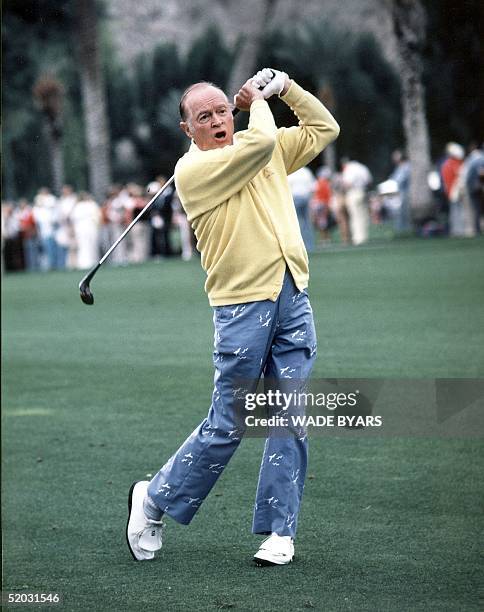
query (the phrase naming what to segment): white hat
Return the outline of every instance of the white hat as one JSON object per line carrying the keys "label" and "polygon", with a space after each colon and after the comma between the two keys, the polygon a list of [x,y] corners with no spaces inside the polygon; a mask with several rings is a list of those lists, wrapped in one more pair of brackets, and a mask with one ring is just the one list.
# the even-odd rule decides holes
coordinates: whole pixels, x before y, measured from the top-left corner
{"label": "white hat", "polygon": [[156,181],[152,181],[147,185],[146,189],[147,193],[150,193],[155,194],[161,187],[160,183]]}
{"label": "white hat", "polygon": [[464,148],[460,145],[457,143],[453,142],[449,142],[446,147],[446,151],[449,156],[456,159],[460,160],[464,159],[465,153]]}

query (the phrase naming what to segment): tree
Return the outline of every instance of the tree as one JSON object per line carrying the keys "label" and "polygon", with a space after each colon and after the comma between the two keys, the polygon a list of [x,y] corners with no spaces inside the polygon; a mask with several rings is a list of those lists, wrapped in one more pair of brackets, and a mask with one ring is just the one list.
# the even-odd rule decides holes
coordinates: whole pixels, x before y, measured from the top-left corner
{"label": "tree", "polygon": [[[278,29],[265,38],[261,59],[264,65],[282,66],[299,84],[319,97],[335,116],[341,127],[341,132],[333,148],[326,148],[321,159],[315,160],[314,165],[323,162],[329,166],[335,165],[338,157],[349,156],[368,165],[377,181],[383,180],[388,176],[391,151],[400,146],[402,140],[399,81],[393,69],[386,60],[380,47],[373,36],[335,29],[325,20],[317,20],[298,28],[291,25],[284,30]],[[274,104],[273,109],[278,125],[294,125],[294,114],[284,104]]]}
{"label": "tree", "polygon": [[235,52],[229,50],[222,37],[218,28],[211,24],[202,34],[194,40],[187,54],[183,63],[183,88],[199,80],[206,80],[211,81],[224,88],[227,86],[229,79],[233,73],[233,68],[237,61],[237,56]]}
{"label": "tree", "polygon": [[482,142],[484,138],[484,115],[481,102],[484,97],[484,59],[482,31],[482,20],[484,16],[484,8],[480,0],[467,0],[457,3],[453,0],[422,0],[427,16],[427,40],[425,54],[424,80],[426,88],[426,110],[431,138],[431,153],[436,159],[441,156],[447,142],[454,141],[466,144],[473,141]]}
{"label": "tree", "polygon": [[413,218],[417,223],[422,221],[433,213],[433,206],[427,179],[431,166],[428,128],[425,109],[425,92],[422,80],[423,64],[423,54],[426,36],[426,15],[420,0],[390,0],[390,8],[397,53],[396,59],[401,81],[401,95],[403,115],[403,124],[406,141],[407,152],[411,168],[410,197]]}
{"label": "tree", "polygon": [[[255,71],[257,67],[257,61],[261,46],[264,36],[267,31],[277,7],[278,0],[261,0],[251,5],[252,14],[251,25],[246,31],[241,40],[240,48],[237,50],[236,61],[233,66],[227,89],[229,95],[235,94],[243,84]],[[226,9],[234,23],[238,23],[241,19],[236,16],[238,12],[247,12],[247,2],[226,2]]]}
{"label": "tree", "polygon": [[[72,64],[68,38],[65,34],[69,23],[68,0],[60,0],[54,4],[48,0],[26,0],[20,3],[13,0],[3,0],[2,5],[2,112],[3,157],[2,172],[4,191],[8,198],[32,197],[41,185],[50,185],[52,180],[52,154],[46,154],[50,149],[44,114],[32,94],[35,84],[42,75],[51,74],[62,84],[65,94],[63,108],[64,128],[70,118],[72,106],[67,99],[71,96],[72,74],[70,70]],[[71,139],[70,129],[64,129],[62,139],[57,150],[59,155],[77,148],[78,142]],[[70,177],[78,171],[76,163],[68,166]]]}
{"label": "tree", "polygon": [[44,75],[39,78],[36,83],[33,90],[34,96],[38,103],[44,117],[46,138],[49,148],[49,157],[51,162],[53,190],[59,196],[64,182],[64,158],[62,144],[63,129],[62,112],[64,89],[63,85],[55,77],[48,75]]}
{"label": "tree", "polygon": [[98,27],[96,0],[75,0],[75,30],[73,34],[78,40],[77,48],[79,61],[87,153],[88,159],[90,191],[98,202],[103,200],[111,182],[110,149],[109,127],[106,109],[106,97]]}
{"label": "tree", "polygon": [[[332,84],[328,80],[320,86],[318,93],[318,97],[329,110],[334,114],[336,114],[336,100]],[[324,148],[323,155],[324,163],[332,172],[336,172],[337,167],[336,146],[334,142],[332,142]]]}

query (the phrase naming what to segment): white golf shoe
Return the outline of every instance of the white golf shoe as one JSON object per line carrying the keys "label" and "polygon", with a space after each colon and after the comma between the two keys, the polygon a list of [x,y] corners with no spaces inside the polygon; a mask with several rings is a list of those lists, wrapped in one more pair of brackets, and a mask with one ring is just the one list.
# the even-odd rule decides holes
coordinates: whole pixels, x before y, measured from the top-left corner
{"label": "white golf shoe", "polygon": [[126,533],[127,542],[131,553],[134,559],[139,561],[146,560],[150,560],[154,558],[154,552],[162,548],[162,529],[164,525],[163,521],[154,521],[147,518],[144,513],[143,506],[143,501],[146,495],[149,481],[139,481],[132,484],[129,492],[128,507],[129,512]]}
{"label": "white golf shoe", "polygon": [[267,539],[263,541],[258,551],[254,556],[254,560],[257,566],[261,566],[284,565],[290,563],[294,557],[294,546],[292,538],[289,536],[280,536],[273,532]]}

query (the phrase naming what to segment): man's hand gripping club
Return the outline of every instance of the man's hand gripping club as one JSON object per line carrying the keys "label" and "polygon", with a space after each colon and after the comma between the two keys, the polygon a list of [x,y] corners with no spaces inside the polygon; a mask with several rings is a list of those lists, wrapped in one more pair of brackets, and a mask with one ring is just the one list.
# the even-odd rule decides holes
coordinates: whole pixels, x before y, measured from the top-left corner
{"label": "man's hand gripping club", "polygon": [[264,68],[256,73],[251,79],[254,85],[260,89],[264,95],[264,99],[268,99],[273,95],[284,95],[290,87],[290,81],[288,75],[285,73],[274,69]]}
{"label": "man's hand gripping club", "polygon": [[234,98],[234,103],[237,108],[244,111],[248,111],[253,101],[257,99],[267,99],[274,95],[284,95],[287,91],[290,85],[290,80],[286,73],[273,69],[265,68],[259,71],[244,84]]}

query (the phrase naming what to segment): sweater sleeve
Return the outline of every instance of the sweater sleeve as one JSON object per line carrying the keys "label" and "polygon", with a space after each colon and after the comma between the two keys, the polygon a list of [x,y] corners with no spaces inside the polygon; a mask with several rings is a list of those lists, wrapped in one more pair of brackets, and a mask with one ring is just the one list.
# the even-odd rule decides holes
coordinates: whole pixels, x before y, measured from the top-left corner
{"label": "sweater sleeve", "polygon": [[246,186],[270,160],[276,143],[277,128],[268,105],[264,100],[256,100],[251,104],[248,129],[236,135],[234,144],[220,148],[203,151],[196,148],[180,159],[175,168],[175,182],[177,191],[190,222],[200,215],[218,206]]}
{"label": "sweater sleeve", "polygon": [[281,148],[287,175],[306,165],[313,159],[330,143],[337,138],[340,130],[339,125],[331,114],[317,98],[303,89],[293,81],[287,92],[281,98],[291,109],[299,119],[298,127],[284,128],[278,129],[278,143]]}

